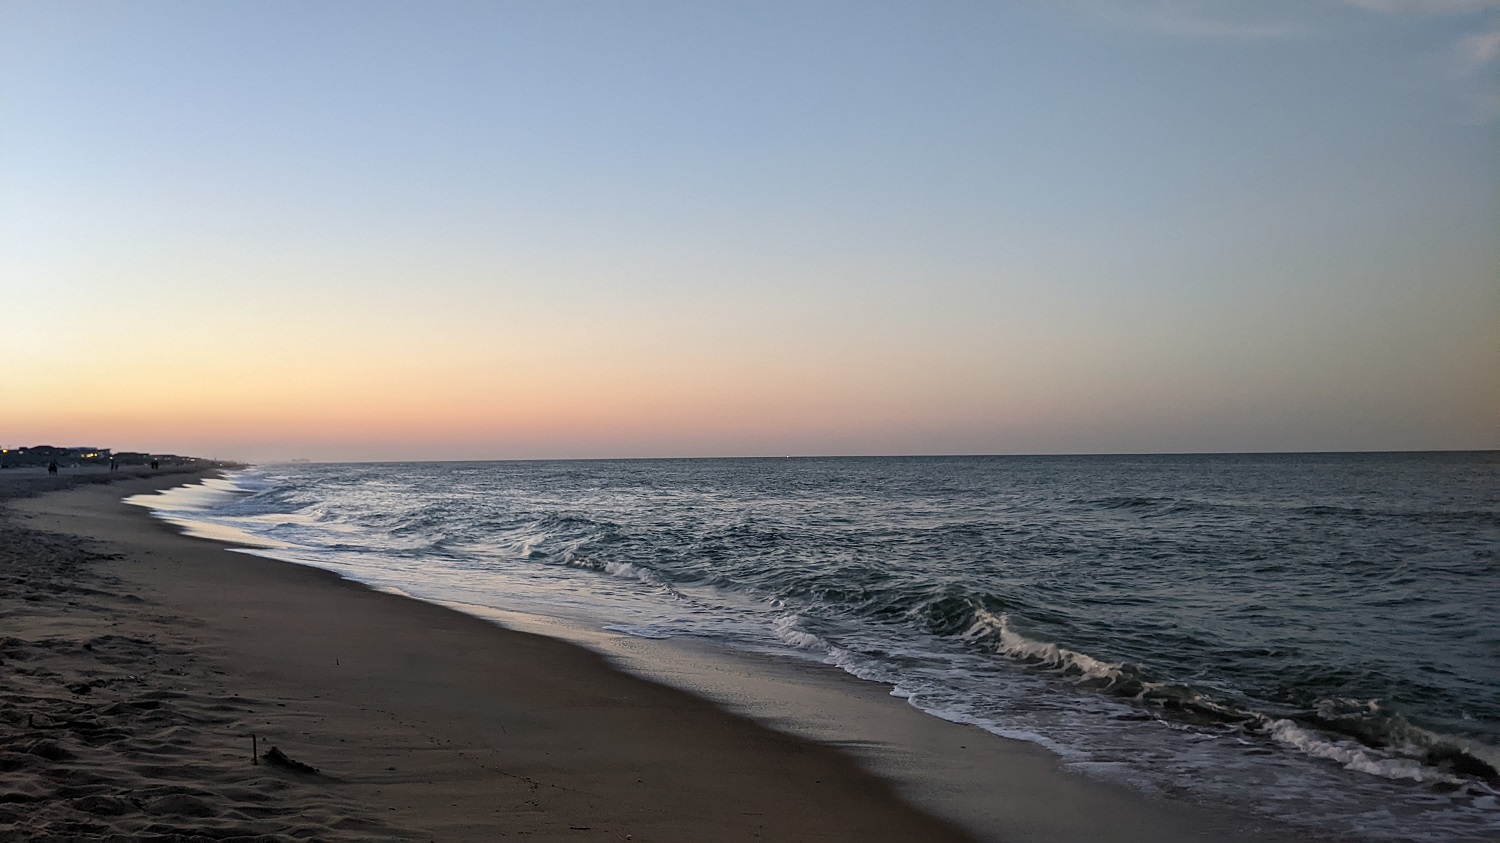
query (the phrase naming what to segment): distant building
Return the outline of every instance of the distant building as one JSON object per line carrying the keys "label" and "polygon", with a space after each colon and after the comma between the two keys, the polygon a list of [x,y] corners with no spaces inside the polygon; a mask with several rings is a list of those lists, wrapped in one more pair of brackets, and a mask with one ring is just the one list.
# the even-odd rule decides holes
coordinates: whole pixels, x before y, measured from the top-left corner
{"label": "distant building", "polygon": [[108,466],[112,459],[116,465],[148,465],[155,462],[164,467],[188,467],[192,468],[233,467],[240,464],[172,454],[155,454],[139,452],[115,452],[111,449],[91,446],[65,447],[50,445],[40,445],[27,447],[0,448],[0,469],[33,466],[45,466],[54,461],[60,466]]}
{"label": "distant building", "polygon": [[79,446],[65,447],[49,445],[0,449],[0,467],[13,467],[39,465],[45,465],[54,461],[62,465],[102,465],[108,463],[112,455],[112,449],[89,446]]}

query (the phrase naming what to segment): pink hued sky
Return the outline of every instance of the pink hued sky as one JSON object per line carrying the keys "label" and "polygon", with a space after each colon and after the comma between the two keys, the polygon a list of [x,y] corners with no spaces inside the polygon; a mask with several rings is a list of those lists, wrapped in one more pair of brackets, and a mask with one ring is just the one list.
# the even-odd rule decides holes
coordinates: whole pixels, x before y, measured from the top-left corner
{"label": "pink hued sky", "polygon": [[1228,7],[1140,0],[1043,4],[342,4],[145,2],[128,7],[47,1],[0,4],[0,445],[83,444],[249,460],[442,459],[744,455],[1478,449],[1500,446],[1500,3],[1303,0]]}

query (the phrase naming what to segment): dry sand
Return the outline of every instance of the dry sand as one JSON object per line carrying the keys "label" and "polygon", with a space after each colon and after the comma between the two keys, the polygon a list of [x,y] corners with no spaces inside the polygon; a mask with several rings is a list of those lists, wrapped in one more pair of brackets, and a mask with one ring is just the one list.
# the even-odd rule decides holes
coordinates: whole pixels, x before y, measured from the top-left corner
{"label": "dry sand", "polygon": [[[108,485],[0,472],[0,496],[56,487],[45,496],[11,501],[12,514],[0,524],[0,840],[321,840],[948,841],[975,839],[957,826],[916,809],[843,751],[771,730],[689,694],[625,674],[586,649],[552,638],[518,632],[445,608],[367,589],[324,571],[236,553],[212,542],[182,536],[119,501],[125,495],[185,482],[186,477],[123,477]],[[984,763],[1007,765],[1008,786],[984,812],[979,837],[1012,840],[1220,840],[1232,836],[1224,823],[1067,778],[1029,749]],[[936,742],[995,739],[911,712]],[[265,757],[274,746],[290,764]]]}

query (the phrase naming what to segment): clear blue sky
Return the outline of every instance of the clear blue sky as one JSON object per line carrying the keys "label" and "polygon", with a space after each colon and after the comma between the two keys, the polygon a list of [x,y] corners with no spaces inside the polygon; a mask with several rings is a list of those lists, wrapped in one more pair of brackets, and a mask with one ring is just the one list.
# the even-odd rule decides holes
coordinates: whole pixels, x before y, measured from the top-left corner
{"label": "clear blue sky", "polygon": [[0,362],[11,385],[0,398],[0,445],[59,440],[242,457],[366,458],[1467,448],[1500,446],[1500,3],[1492,0],[884,2],[0,2]]}

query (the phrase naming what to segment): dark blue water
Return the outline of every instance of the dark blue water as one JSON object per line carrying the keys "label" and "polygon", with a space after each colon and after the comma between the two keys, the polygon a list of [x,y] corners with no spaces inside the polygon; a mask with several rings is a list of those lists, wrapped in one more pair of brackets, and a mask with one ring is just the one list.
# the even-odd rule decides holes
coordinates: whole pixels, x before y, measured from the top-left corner
{"label": "dark blue water", "polygon": [[268,466],[243,473],[209,493],[156,499],[161,514],[202,527],[232,528],[281,546],[260,551],[422,596],[569,617],[632,635],[694,638],[728,647],[827,661],[859,676],[886,682],[925,711],[1049,746],[1077,769],[1155,792],[1275,815],[1323,833],[1370,839],[1492,839],[1500,829],[1500,454],[1431,454],[689,460]]}

